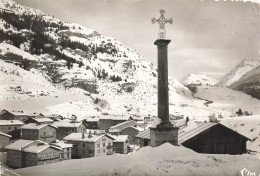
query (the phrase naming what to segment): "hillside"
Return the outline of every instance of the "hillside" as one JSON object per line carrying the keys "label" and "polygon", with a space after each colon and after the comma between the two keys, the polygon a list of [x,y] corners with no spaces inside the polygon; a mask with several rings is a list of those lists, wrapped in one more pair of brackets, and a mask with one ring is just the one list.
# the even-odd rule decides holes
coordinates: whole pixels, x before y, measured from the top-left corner
{"label": "hillside", "polygon": [[242,61],[238,64],[238,65],[223,77],[222,78],[217,85],[222,86],[229,86],[240,79],[240,78],[248,72],[252,70],[258,66],[260,65],[260,59],[246,59]]}
{"label": "hillside", "polygon": [[217,79],[210,77],[206,75],[196,74],[190,74],[181,79],[181,83],[186,86],[187,85],[193,84],[194,85],[212,85],[212,86],[218,83],[219,81]]}
{"label": "hillside", "polygon": [[[96,31],[77,24],[65,22],[45,14],[38,10],[22,6],[11,0],[0,0],[0,60],[3,66],[0,71],[2,75],[1,79],[6,80],[0,83],[4,90],[4,94],[1,97],[1,108],[31,112],[41,112],[58,113],[65,116],[69,113],[78,115],[81,118],[92,115],[98,115],[109,112],[110,114],[123,115],[133,114],[138,115],[156,114],[157,90],[157,72],[154,66],[150,63],[138,53],[124,45],[117,40],[111,37],[106,37],[100,34]],[[169,83],[170,97],[172,104],[176,101],[190,99],[191,95],[190,91],[175,79],[169,76]],[[32,85],[35,79],[38,85]],[[39,93],[44,88],[45,93]],[[22,89],[22,91],[18,90],[13,91],[13,89]],[[12,84],[15,88],[13,88],[8,84]]]}
{"label": "hillside", "polygon": [[242,91],[252,96],[253,97],[260,99],[260,64],[259,66],[250,71],[243,75],[240,79],[229,86],[231,88],[237,90]]}
{"label": "hillside", "polygon": [[109,176],[116,175],[124,176],[129,175],[141,176],[146,175],[152,176],[165,175],[183,175],[187,176],[196,175],[204,176],[223,175],[240,175],[242,170],[245,168],[250,171],[260,173],[260,160],[248,155],[238,156],[240,155],[222,155],[200,154],[181,146],[174,146],[168,143],[167,143],[155,148],[149,147],[145,147],[130,155],[122,156],[111,156],[62,161],[58,163],[38,166],[15,170],[13,170],[22,176],[30,175],[33,176],[47,176],[62,175],[66,176],[69,175],[78,176],[89,175],[87,176],[105,175]]}

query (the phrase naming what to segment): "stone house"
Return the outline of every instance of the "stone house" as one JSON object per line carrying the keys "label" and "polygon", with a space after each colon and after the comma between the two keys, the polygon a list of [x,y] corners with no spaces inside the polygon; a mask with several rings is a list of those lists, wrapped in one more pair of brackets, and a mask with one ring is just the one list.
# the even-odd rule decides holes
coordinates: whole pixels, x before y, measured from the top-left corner
{"label": "stone house", "polygon": [[7,133],[11,132],[15,130],[20,129],[20,128],[23,124],[21,121],[17,120],[0,120],[0,132]]}
{"label": "stone house", "polygon": [[12,136],[5,133],[0,132],[0,152],[4,152],[5,145],[6,146],[10,144],[10,140]]}
{"label": "stone house", "polygon": [[62,141],[55,143],[51,143],[50,145],[58,147],[62,150],[60,152],[61,160],[67,160],[71,159],[72,147],[74,146],[71,144],[62,142]]}
{"label": "stone house", "polygon": [[84,123],[87,125],[88,129],[99,129],[99,122],[98,124],[99,119],[95,118],[88,118],[84,120]]}
{"label": "stone house", "polygon": [[9,167],[16,168],[20,168],[24,167],[24,161],[23,150],[25,147],[35,145],[35,142],[30,140],[23,140],[21,139],[5,147],[5,149],[7,152],[7,164]]}
{"label": "stone house", "polygon": [[84,133],[72,133],[63,139],[69,143],[73,144],[72,153],[72,158],[84,158],[101,156],[114,154],[113,153],[113,142],[114,138],[111,136],[107,134],[96,135],[89,133],[90,134]]}
{"label": "stone house", "polygon": [[7,152],[7,164],[9,167],[16,168],[20,168],[33,166],[56,162],[60,161],[60,151],[61,149],[57,147],[48,145],[47,143],[40,141],[25,140],[21,139],[5,147],[5,148]]}
{"label": "stone house", "polygon": [[0,120],[14,120],[15,119],[15,115],[10,112],[7,110],[3,109],[0,113]]}
{"label": "stone house", "polygon": [[111,117],[109,116],[106,116],[99,118],[99,123],[98,121],[99,129],[103,130],[107,130],[111,127],[124,122],[129,121],[134,119],[131,117],[127,118],[129,117],[120,117],[114,116],[116,117],[112,116]]}
{"label": "stone house", "polygon": [[66,136],[72,133],[80,133],[84,132],[87,128],[87,125],[84,123],[80,121],[57,121],[52,124],[52,125],[58,127],[57,131],[57,135],[56,137],[61,140],[62,139]]}
{"label": "stone house", "polygon": [[55,146],[49,145],[46,143],[37,143],[39,144],[27,147],[23,150],[24,160],[24,166],[22,167],[27,167],[40,165],[58,162],[60,161],[60,153],[61,149]]}
{"label": "stone house", "polygon": [[111,136],[116,139],[114,140],[113,141],[113,147],[115,152],[121,154],[127,154],[130,150],[129,145],[130,147],[130,140],[131,138],[127,135],[120,135],[116,136]]}
{"label": "stone house", "polygon": [[54,125],[45,124],[39,125],[31,123],[26,125],[22,127],[21,128],[21,133],[22,139],[33,140],[39,140],[48,143],[50,143],[56,140],[56,135],[57,127],[53,126]]}
{"label": "stone house", "polygon": [[21,134],[20,129],[23,124],[21,121],[17,120],[0,120],[0,132],[2,132],[8,134],[12,136],[12,140],[15,139],[19,139],[21,138]]}
{"label": "stone house", "polygon": [[30,118],[24,122],[25,124],[34,123],[38,125],[47,124],[52,124],[54,121],[52,119],[44,117],[45,118],[34,118],[32,117]]}
{"label": "stone house", "polygon": [[131,121],[127,121],[116,125],[109,128],[109,133],[112,135],[126,135],[130,136],[130,143],[132,144],[136,144],[135,138],[134,138],[142,129],[138,126],[140,126],[136,121],[130,120]]}

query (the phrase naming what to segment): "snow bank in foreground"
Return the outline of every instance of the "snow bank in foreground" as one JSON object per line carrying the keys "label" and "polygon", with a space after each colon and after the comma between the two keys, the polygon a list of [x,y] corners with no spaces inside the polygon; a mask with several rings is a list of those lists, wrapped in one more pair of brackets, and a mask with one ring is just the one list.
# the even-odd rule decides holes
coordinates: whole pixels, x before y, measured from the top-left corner
{"label": "snow bank in foreground", "polygon": [[260,160],[247,155],[235,155],[237,156],[224,155],[199,154],[189,149],[182,147],[177,147],[167,143],[157,148],[147,147],[142,148],[134,154],[125,156],[110,156],[82,159],[63,161],[58,163],[27,168],[15,170],[15,172],[23,176],[56,176],[60,175],[65,176],[83,176],[87,175],[89,176],[104,175],[108,176],[112,175],[129,176],[142,176],[147,175],[151,176],[168,175],[186,175],[184,176],[193,175],[207,176],[220,175],[241,175],[240,171],[245,168],[250,171],[255,172],[258,176],[260,173]]}

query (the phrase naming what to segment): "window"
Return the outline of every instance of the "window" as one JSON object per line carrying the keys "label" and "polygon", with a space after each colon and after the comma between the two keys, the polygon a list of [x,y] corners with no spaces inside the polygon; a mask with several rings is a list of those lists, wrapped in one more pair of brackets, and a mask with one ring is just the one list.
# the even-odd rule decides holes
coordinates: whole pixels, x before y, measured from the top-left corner
{"label": "window", "polygon": [[100,150],[97,150],[97,153],[100,153]]}
{"label": "window", "polygon": [[43,135],[46,135],[46,132],[44,130]]}
{"label": "window", "polygon": [[104,148],[103,151],[104,154],[106,152]]}
{"label": "window", "polygon": [[98,149],[100,146],[100,144],[97,144]]}
{"label": "window", "polygon": [[105,145],[107,144],[103,143],[103,147],[105,147]]}
{"label": "window", "polygon": [[45,153],[45,157],[49,156],[47,155],[49,154]]}
{"label": "window", "polygon": [[10,130],[11,130],[11,127],[7,128]]}
{"label": "window", "polygon": [[83,147],[85,147],[85,143],[83,143]]}
{"label": "window", "polygon": [[69,148],[67,148],[68,153],[69,152]]}
{"label": "window", "polygon": [[67,158],[70,158],[70,156],[68,152],[67,154]]}

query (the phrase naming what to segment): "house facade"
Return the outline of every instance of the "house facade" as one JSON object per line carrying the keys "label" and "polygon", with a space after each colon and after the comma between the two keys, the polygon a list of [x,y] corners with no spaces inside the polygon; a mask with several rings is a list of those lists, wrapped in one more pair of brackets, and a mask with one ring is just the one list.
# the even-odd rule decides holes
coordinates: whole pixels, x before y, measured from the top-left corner
{"label": "house facade", "polygon": [[24,160],[24,166],[22,167],[28,167],[47,164],[58,162],[60,161],[60,153],[61,149],[57,147],[52,146],[47,144],[43,144],[39,143],[38,145],[34,145],[29,147],[27,147],[23,150]]}
{"label": "house facade", "polygon": [[112,136],[116,139],[114,141],[113,139],[113,144],[114,150],[116,153],[123,154],[127,154],[130,150],[129,145],[130,147],[130,140],[131,138],[127,135],[120,135],[116,136]]}
{"label": "house facade", "polygon": [[7,152],[7,164],[9,167],[16,168],[20,168],[33,166],[45,164],[52,163],[60,161],[60,151],[61,149],[57,147],[48,145],[47,143],[40,141],[25,140],[21,139],[5,147],[5,148]]}
{"label": "house facade", "polygon": [[116,125],[109,128],[109,133],[112,135],[127,135],[129,136],[131,140],[130,141],[131,144],[136,144],[135,138],[134,138],[141,130],[139,126],[140,126],[136,121],[130,120],[131,121],[127,121]]}
{"label": "house facade", "polygon": [[39,125],[31,123],[26,125],[22,127],[21,126],[21,131],[22,139],[31,140],[39,140],[48,143],[50,143],[56,140],[56,135],[57,127],[50,125],[47,124]]}
{"label": "house facade", "polygon": [[0,120],[0,132],[2,132],[8,134],[12,136],[12,140],[15,139],[19,139],[21,138],[21,134],[20,129],[23,124],[21,121],[17,120]]}
{"label": "house facade", "polygon": [[61,149],[60,154],[61,160],[67,160],[71,159],[72,149],[73,145],[68,143],[60,142],[56,143],[53,143],[50,145],[58,147]]}
{"label": "house facade", "polygon": [[111,129],[111,127],[127,121],[130,120],[132,120],[132,118],[125,118],[109,117],[103,118],[105,117],[101,118],[100,118],[98,122],[99,129],[102,130],[109,130],[110,127]]}
{"label": "house facade", "polygon": [[15,130],[20,129],[20,128],[23,124],[21,121],[17,120],[0,120],[0,132],[7,133],[11,132]]}
{"label": "house facade", "polygon": [[19,140],[15,142],[10,144],[11,145],[6,146],[5,149],[7,152],[7,164],[9,167],[16,168],[20,168],[24,167],[24,162],[23,151],[22,151],[25,147],[35,145],[34,142],[35,141],[27,140]]}
{"label": "house facade", "polygon": [[65,121],[57,121],[52,124],[52,125],[57,127],[58,129],[57,128],[57,133],[56,137],[61,140],[62,139],[66,136],[72,133],[80,133],[84,132],[87,128],[86,124],[85,124],[81,122]]}
{"label": "house facade", "polygon": [[113,153],[113,142],[114,138],[107,134],[95,135],[84,133],[72,133],[63,139],[69,143],[73,144],[72,153],[72,158],[84,158],[101,156],[114,154]]}
{"label": "house facade", "polygon": [[250,139],[227,127],[219,123],[214,123],[210,122],[212,123],[203,123],[199,124],[197,128],[193,129],[192,131],[182,132],[179,133],[179,143],[186,147],[191,149],[199,153],[222,154],[242,154],[247,152],[246,146],[246,142]]}
{"label": "house facade", "polygon": [[4,152],[4,148],[8,145],[10,144],[10,140],[12,136],[5,133],[0,132],[0,152]]}

